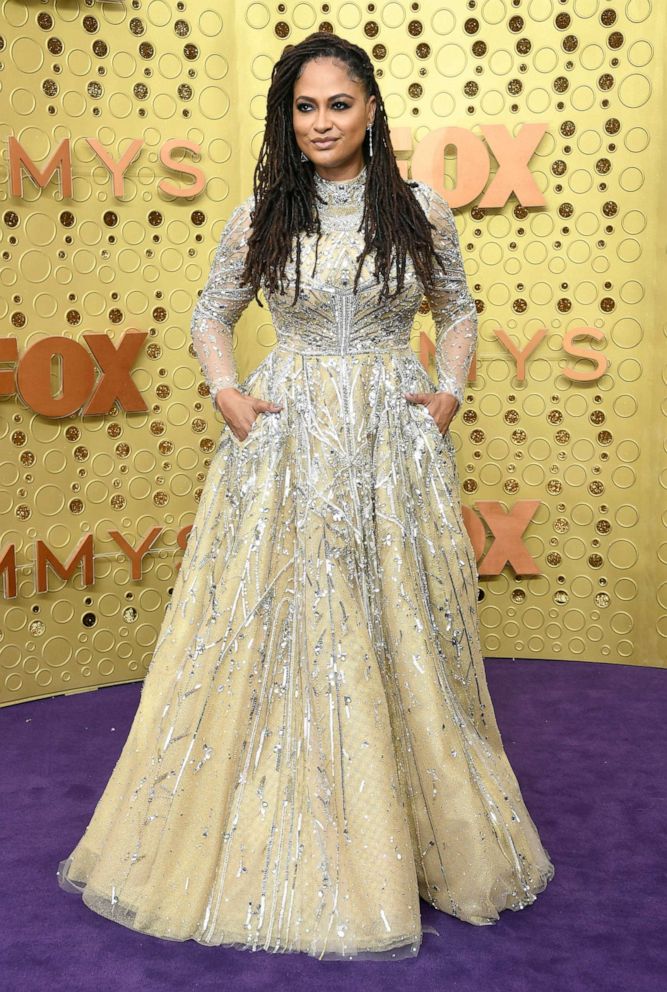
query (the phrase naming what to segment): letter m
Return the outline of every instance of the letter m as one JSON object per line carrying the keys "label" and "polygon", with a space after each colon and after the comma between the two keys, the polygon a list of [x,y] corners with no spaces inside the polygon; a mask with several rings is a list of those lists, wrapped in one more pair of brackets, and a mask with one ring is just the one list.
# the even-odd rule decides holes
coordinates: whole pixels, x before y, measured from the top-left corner
{"label": "letter m", "polygon": [[10,136],[8,140],[10,183],[11,195],[17,197],[23,197],[23,170],[25,169],[39,188],[45,188],[55,172],[59,172],[61,181],[61,192],[64,199],[72,196],[72,176],[69,138],[64,138],[44,167],[41,171],[35,164],[15,136]]}

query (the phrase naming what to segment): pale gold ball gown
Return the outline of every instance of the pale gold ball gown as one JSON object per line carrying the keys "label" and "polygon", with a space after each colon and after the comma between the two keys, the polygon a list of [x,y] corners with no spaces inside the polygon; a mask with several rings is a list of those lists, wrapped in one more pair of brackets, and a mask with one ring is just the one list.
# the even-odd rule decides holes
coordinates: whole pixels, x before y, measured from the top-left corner
{"label": "pale gold ball gown", "polygon": [[[476,309],[467,287],[453,213],[443,198],[422,181],[412,191],[435,227],[434,244],[448,262],[429,301],[436,328],[437,388],[408,343],[423,292],[408,255],[404,290],[398,299],[381,302],[372,259],[367,257],[356,294],[353,290],[367,167],[353,180],[332,182],[315,175],[322,231],[315,259],[315,236],[302,236],[301,290],[294,307],[294,258],[287,293],[267,299],[279,344],[239,386],[243,392],[284,404],[281,413],[260,414],[242,443],[224,426],[206,481],[129,736],[83,837],[58,870],[59,882],[99,914],[138,931],[164,938],[329,958],[400,958],[417,955],[422,940],[419,896],[443,912],[478,926],[495,922],[502,910],[527,907],[555,873],[526,807],[501,740],[485,678],[479,633],[477,565],[462,518],[454,445],[423,405],[410,404],[403,392],[445,390],[461,400],[477,337]],[[254,202],[251,195],[230,215],[192,321],[192,337],[212,394],[237,381],[231,330],[253,294],[239,283]]]}

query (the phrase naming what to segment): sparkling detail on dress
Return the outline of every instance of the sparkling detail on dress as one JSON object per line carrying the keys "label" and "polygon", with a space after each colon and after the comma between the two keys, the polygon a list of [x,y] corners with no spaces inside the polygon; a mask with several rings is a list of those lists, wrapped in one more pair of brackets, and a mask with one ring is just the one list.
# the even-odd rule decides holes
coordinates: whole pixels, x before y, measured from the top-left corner
{"label": "sparkling detail on dress", "polygon": [[367,175],[367,168],[365,164],[361,171],[356,177],[346,180],[328,180],[320,176],[318,172],[314,170],[315,190],[329,207],[345,207],[348,214],[354,211],[363,209],[363,205]]}
{"label": "sparkling detail on dress", "polygon": [[[366,259],[356,295],[351,289],[364,235],[359,231],[367,170],[345,183],[316,178],[322,231],[315,264],[315,236],[302,236],[301,288],[295,307],[292,268],[286,293],[268,298],[278,346],[239,384],[232,349],[232,328],[253,294],[239,284],[250,222],[251,196],[234,210],[221,236],[208,281],[193,313],[192,334],[212,396],[225,385],[284,404],[280,414],[260,414],[242,443],[225,427],[216,448],[128,739],[82,838],[57,871],[62,888],[79,893],[89,908],[125,926],[159,937],[277,953],[302,952],[324,959],[402,958],[417,955],[422,938],[419,899],[474,925],[491,925],[504,909],[518,910],[531,904],[555,874],[503,747],[485,677],[477,616],[478,583],[475,556],[463,523],[455,451],[448,431],[443,436],[425,406],[408,403],[403,392],[436,389],[408,342],[423,292],[408,257],[404,290],[394,301],[381,301],[371,259]],[[436,328],[439,387],[461,398],[476,340],[476,309],[468,291],[452,211],[439,194],[420,182],[413,191],[435,228],[434,237],[448,264],[429,300]]]}

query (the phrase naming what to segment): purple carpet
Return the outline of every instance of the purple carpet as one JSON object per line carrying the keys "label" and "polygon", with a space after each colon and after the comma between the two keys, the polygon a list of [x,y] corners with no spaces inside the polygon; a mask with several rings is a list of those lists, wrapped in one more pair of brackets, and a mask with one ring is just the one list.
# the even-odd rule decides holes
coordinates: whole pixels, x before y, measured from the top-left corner
{"label": "purple carpet", "polygon": [[423,923],[435,927],[440,935],[425,933],[419,957],[395,962],[322,962],[303,954],[276,955],[162,940],[138,934],[91,912],[76,895],[58,889],[55,868],[80,838],[117,759],[139,701],[139,683],[21,704],[1,710],[3,871],[0,929],[0,981],[5,992],[99,992],[169,992],[276,989],[304,992],[350,988],[381,992],[400,988],[452,992],[525,992],[532,991],[651,992],[667,988],[667,925],[665,769],[666,756],[665,670],[578,662],[487,660],[486,671],[503,739],[529,809],[557,871],[554,879],[533,905],[517,912],[505,911],[493,926],[473,927],[421,903]]}

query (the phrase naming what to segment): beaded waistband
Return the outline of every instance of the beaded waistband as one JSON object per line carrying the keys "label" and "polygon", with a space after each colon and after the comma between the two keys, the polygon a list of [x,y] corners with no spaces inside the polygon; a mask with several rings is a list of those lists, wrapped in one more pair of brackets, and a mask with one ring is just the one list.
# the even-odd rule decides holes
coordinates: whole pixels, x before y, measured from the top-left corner
{"label": "beaded waistband", "polygon": [[350,355],[360,355],[369,354],[374,356],[397,354],[411,354],[417,357],[415,352],[410,342],[394,346],[378,348],[357,348],[348,344],[345,349],[333,350],[332,346],[325,348],[294,347],[279,341],[275,346],[274,350],[303,355],[315,355],[339,357],[344,357]]}

